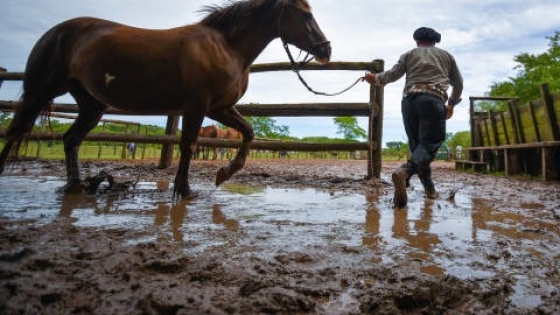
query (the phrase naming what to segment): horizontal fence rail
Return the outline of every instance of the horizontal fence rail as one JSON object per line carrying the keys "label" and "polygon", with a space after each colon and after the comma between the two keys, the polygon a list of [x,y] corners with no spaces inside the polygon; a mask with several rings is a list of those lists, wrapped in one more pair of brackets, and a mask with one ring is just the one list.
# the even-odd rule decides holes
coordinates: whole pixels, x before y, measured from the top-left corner
{"label": "horizontal fence rail", "polygon": [[[251,149],[268,150],[317,151],[347,151],[366,150],[369,148],[369,144],[365,142],[343,143],[311,143],[307,142],[285,141],[260,139],[256,139],[252,142]],[[91,133],[86,136],[84,141],[130,142],[141,143],[176,144],[180,144],[180,136],[166,135],[149,135],[127,134],[99,133]],[[205,147],[234,148],[238,148],[241,144],[241,140],[234,140],[199,138],[198,144]],[[41,133],[31,133],[25,138],[29,140],[62,141],[64,133],[43,132]],[[0,131],[0,137],[6,137],[6,132]]]}
{"label": "horizontal fence rail", "polygon": [[[236,104],[236,108],[243,116],[266,117],[308,117],[331,116],[335,117],[354,116],[369,117],[368,136],[368,141],[364,142],[338,143],[314,143],[299,141],[287,141],[255,139],[251,145],[251,149],[261,150],[310,151],[353,151],[364,150],[368,152],[368,177],[374,177],[379,178],[381,166],[381,140],[383,93],[383,88],[371,86],[369,98],[366,102],[358,103],[311,103],[289,104]],[[168,124],[166,128],[166,135],[156,136],[133,134],[90,133],[84,140],[89,141],[152,143],[162,144],[160,166],[166,167],[171,165],[172,151],[171,146],[180,143],[180,138],[177,134],[178,119],[182,112],[168,113]],[[324,65],[317,63],[308,63],[301,70],[336,70],[382,72],[384,65],[383,60],[375,60],[371,62],[334,62]],[[252,65],[250,71],[254,73],[273,71],[293,71],[292,64],[285,62],[279,63],[268,63]],[[241,140],[226,140],[199,138],[198,143],[202,146],[213,147],[236,148],[240,146]],[[49,115],[54,112],[59,113],[74,114],[78,113],[78,106],[74,104],[54,103],[44,115]],[[50,140],[57,141],[62,140],[63,133],[35,132],[28,135],[27,140]],[[24,77],[24,72],[5,72],[5,68],[0,68],[0,86],[3,81],[22,81]],[[0,111],[14,111],[21,102],[11,101],[0,100]],[[162,113],[152,113],[140,114],[127,112],[109,107],[104,114],[121,115],[159,115]],[[0,130],[0,137],[6,137],[6,133]]]}
{"label": "horizontal fence rail", "polygon": [[[317,117],[324,116],[358,116],[365,117],[369,116],[372,105],[369,103],[303,103],[299,104],[239,104],[234,107],[244,116],[267,117],[269,116],[282,117],[313,116]],[[49,112],[74,113],[78,113],[78,106],[74,104],[53,103]],[[0,101],[0,111],[14,111],[21,102],[17,101]],[[103,113],[117,115],[131,115],[131,113],[112,108],[109,108]],[[135,114],[135,116],[153,116],[154,114]],[[172,114],[181,115],[180,111]]]}

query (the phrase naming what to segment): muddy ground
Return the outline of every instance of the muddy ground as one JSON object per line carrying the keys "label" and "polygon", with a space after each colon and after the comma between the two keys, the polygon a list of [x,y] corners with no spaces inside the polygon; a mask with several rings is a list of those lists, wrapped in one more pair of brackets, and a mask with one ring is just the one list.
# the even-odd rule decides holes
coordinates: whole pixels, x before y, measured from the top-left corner
{"label": "muddy ground", "polygon": [[[121,193],[101,192],[94,196],[74,198],[55,193],[51,187],[39,192],[48,183],[62,183],[64,172],[62,162],[37,161],[17,162],[0,179],[0,274],[0,314],[560,314],[560,183],[455,172],[452,163],[434,163],[434,180],[443,197],[435,201],[425,200],[418,180],[414,177],[408,209],[392,210],[390,171],[397,164],[385,163],[381,181],[365,181],[365,161],[315,160],[249,160],[245,168],[228,182],[230,189],[214,189],[214,173],[223,161],[194,161],[191,171],[191,184],[203,194],[195,201],[174,201],[166,182],[173,179],[175,169],[159,170],[153,162],[84,162],[84,177],[106,169],[120,181],[131,180],[154,184],[146,189]],[[264,201],[264,186],[275,196],[284,193],[286,197]],[[319,210],[330,207],[336,218],[331,221]],[[456,190],[455,198],[447,199],[449,193]]]}

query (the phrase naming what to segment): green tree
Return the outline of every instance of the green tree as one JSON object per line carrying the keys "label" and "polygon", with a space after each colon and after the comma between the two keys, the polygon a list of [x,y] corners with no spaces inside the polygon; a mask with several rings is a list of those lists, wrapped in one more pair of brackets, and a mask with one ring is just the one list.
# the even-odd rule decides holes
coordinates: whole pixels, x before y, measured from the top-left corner
{"label": "green tree", "polygon": [[471,133],[468,131],[461,131],[454,134],[449,134],[446,143],[450,149],[453,149],[460,145],[464,148],[470,147],[471,145]]}
{"label": "green tree", "polygon": [[397,157],[401,159],[407,155],[409,150],[409,144],[402,141],[390,141],[385,144],[387,146],[386,147],[383,151],[384,155],[393,156]]}
{"label": "green tree", "polygon": [[252,125],[255,133],[255,136],[264,138],[273,139],[286,139],[290,138],[289,130],[289,126],[280,126],[276,125],[276,120],[269,117],[245,117],[248,122]]}
{"label": "green tree", "polygon": [[549,47],[547,51],[541,54],[533,54],[523,53],[514,57],[514,61],[518,64],[513,68],[518,70],[516,77],[510,77],[507,81],[495,83],[491,86],[490,96],[501,96],[505,97],[512,96],[518,97],[521,104],[540,98],[540,85],[547,82],[551,91],[555,91],[560,90],[560,31],[555,31],[554,35],[546,38],[550,40]]}
{"label": "green tree", "polygon": [[9,112],[2,112],[4,111],[0,112],[0,130],[7,129],[11,121],[11,113]]}
{"label": "green tree", "polygon": [[342,134],[345,140],[355,140],[362,139],[367,137],[365,130],[358,125],[357,118],[353,117],[335,117],[334,122],[337,126],[337,134]]}

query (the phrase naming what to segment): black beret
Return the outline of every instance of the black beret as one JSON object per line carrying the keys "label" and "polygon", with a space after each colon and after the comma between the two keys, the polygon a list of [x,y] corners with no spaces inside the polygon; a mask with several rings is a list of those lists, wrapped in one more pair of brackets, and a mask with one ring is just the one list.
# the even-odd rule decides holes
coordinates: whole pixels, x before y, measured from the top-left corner
{"label": "black beret", "polygon": [[423,41],[434,42],[439,43],[441,39],[441,34],[434,30],[435,29],[425,27],[421,27],[416,30],[413,35],[413,39],[416,41]]}

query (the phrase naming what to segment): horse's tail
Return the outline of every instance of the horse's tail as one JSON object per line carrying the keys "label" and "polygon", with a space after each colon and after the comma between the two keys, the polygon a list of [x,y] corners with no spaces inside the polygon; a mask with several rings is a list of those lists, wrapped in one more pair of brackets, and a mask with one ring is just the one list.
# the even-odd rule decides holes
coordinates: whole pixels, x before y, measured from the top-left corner
{"label": "horse's tail", "polygon": [[6,136],[6,143],[0,154],[0,174],[3,172],[6,161],[11,154],[17,155],[19,149],[20,143],[32,129],[39,114],[43,111],[48,111],[50,104],[54,98],[65,93],[68,70],[68,63],[65,59],[67,55],[64,48],[69,34],[58,25],[51,29],[41,37],[32,50],[29,56],[26,67],[23,82],[23,92],[19,106],[16,110],[12,121],[8,128]]}

